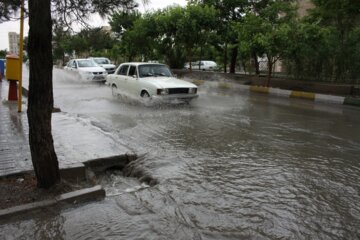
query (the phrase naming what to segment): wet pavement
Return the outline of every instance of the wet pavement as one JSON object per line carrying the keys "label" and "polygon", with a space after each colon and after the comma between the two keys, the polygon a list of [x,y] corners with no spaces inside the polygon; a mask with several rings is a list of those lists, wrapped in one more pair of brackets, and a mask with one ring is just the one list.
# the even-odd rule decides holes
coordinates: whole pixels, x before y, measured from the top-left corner
{"label": "wet pavement", "polygon": [[9,85],[7,81],[4,80],[0,82],[0,100],[1,98],[0,107],[0,176],[11,174],[32,169],[32,166],[28,141],[28,124],[26,114],[26,112],[18,113],[18,106],[16,101],[7,101]]}
{"label": "wet pavement", "polygon": [[[360,109],[342,106],[333,107],[295,99],[270,98],[257,94],[242,94],[216,90],[201,86],[200,97],[189,105],[148,107],[131,99],[117,99],[112,97],[110,89],[103,85],[80,82],[68,76],[60,70],[56,70],[54,85],[55,105],[62,110],[61,117],[55,117],[53,126],[55,146],[59,149],[72,139],[70,135],[83,127],[94,130],[90,135],[85,130],[75,138],[78,145],[67,145],[64,155],[58,153],[60,159],[66,158],[66,151],[76,158],[94,149],[102,153],[126,146],[141,156],[134,166],[152,173],[159,183],[154,188],[141,183],[136,179],[125,177],[118,171],[109,171],[98,178],[108,194],[104,201],[62,209],[46,209],[40,214],[23,219],[14,219],[0,225],[0,230],[6,239],[359,239],[360,235],[360,161]],[[97,136],[107,136],[108,142],[103,143]],[[87,145],[83,138],[95,143]]]}
{"label": "wet pavement", "polygon": [[[63,112],[52,114],[52,130],[55,148],[58,157],[59,165],[61,168],[80,163],[93,159],[119,155],[131,152],[125,145],[121,145],[113,141],[113,137],[101,131],[91,123],[91,119],[82,118],[79,114],[74,114]],[[7,81],[3,80],[0,84],[0,142],[0,176],[10,175],[25,171],[29,171],[33,169],[28,141],[28,124],[26,111],[27,109],[27,100],[24,96],[22,106],[22,112],[18,112],[17,101],[7,101],[9,85]],[[26,68],[24,71],[24,86],[27,88],[28,79],[26,79],[27,73]]]}

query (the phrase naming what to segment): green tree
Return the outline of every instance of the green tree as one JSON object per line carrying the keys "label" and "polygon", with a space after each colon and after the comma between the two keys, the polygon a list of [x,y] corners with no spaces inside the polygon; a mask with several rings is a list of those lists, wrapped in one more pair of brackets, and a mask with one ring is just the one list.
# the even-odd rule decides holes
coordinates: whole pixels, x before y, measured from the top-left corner
{"label": "green tree", "polygon": [[7,49],[3,49],[5,50],[0,50],[0,58],[5,58],[7,54]]}
{"label": "green tree", "polygon": [[264,55],[267,59],[268,76],[265,85],[269,86],[274,64],[281,58],[285,57],[291,43],[290,41],[290,37],[292,33],[292,26],[295,20],[295,7],[287,1],[271,1],[257,13],[253,11],[248,12],[244,18],[244,21],[236,27],[239,34],[239,39],[242,51],[251,54],[256,53],[255,57]]}
{"label": "green tree", "polygon": [[171,59],[181,57],[180,48],[185,48],[186,56],[189,62],[192,62],[194,48],[207,42],[208,40],[209,33],[215,28],[217,12],[213,7],[189,4],[185,8],[179,7],[171,7],[154,13],[153,17],[156,27],[157,25],[156,32],[151,33],[157,36],[156,39],[158,46],[162,46],[161,52],[168,56],[167,57],[168,61],[175,65],[178,67],[183,64]]}
{"label": "green tree", "polygon": [[228,47],[230,50],[230,73],[235,73],[235,69],[238,55],[238,48],[239,46],[238,37],[236,33],[232,31],[232,26],[242,21],[243,16],[246,11],[249,7],[251,1],[245,0],[189,0],[190,3],[204,4],[205,5],[212,6],[219,11],[217,18],[217,27],[213,30],[216,30],[218,37],[218,42],[212,41],[212,42],[216,48],[223,51],[223,58],[224,72],[228,71],[227,70],[228,56]]}
{"label": "green tree", "polygon": [[[323,29],[327,29],[330,34],[327,35],[328,39],[322,41],[331,41],[333,48],[329,49],[328,48],[329,58],[333,60],[323,65],[325,71],[330,71],[332,80],[337,81],[345,81],[348,79],[355,79],[360,72],[358,61],[360,61],[360,57],[358,54],[359,43],[360,37],[359,33],[360,9],[360,1],[354,0],[330,0],[326,1],[322,0],[313,0],[315,7],[310,13],[310,15],[304,20],[305,24],[310,24],[315,25]],[[323,61],[319,58],[318,61]]]}
{"label": "green tree", "polygon": [[331,81],[357,83],[360,72],[360,58],[359,54],[360,42],[360,28],[358,24],[360,20],[360,1],[342,0],[336,1],[332,0],[326,1],[313,0],[314,7],[309,13],[309,15],[302,19],[300,23],[292,27],[293,32],[290,37],[292,43],[290,48],[286,57],[286,63],[289,73],[297,77],[297,78],[322,81]]}
{"label": "green tree", "polygon": [[137,58],[142,58],[148,54],[152,40],[149,36],[149,31],[151,27],[146,25],[149,23],[143,19],[141,15],[138,11],[118,11],[109,18],[109,22],[111,27],[118,37],[118,42],[116,48],[113,47],[113,53],[115,49],[119,52],[118,53],[124,56],[127,61],[132,61]]}
{"label": "green tree", "polygon": [[65,26],[54,23],[53,28],[53,58],[57,60],[61,60],[63,64],[65,61],[65,54],[68,53],[67,46],[69,46],[65,43],[68,43],[71,36],[70,35],[70,31],[66,30],[65,31]]}
{"label": "green tree", "polygon": [[109,23],[111,27],[113,32],[117,33],[118,36],[120,36],[126,31],[133,28],[135,21],[141,18],[141,13],[135,10],[133,11],[118,11],[113,14],[109,17]]}

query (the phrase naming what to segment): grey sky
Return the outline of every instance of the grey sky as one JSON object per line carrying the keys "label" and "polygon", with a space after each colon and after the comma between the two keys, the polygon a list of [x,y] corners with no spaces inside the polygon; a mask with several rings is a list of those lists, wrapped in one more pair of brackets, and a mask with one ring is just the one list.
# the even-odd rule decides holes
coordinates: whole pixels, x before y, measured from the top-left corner
{"label": "grey sky", "polygon": [[[19,33],[20,31],[20,25],[19,21],[10,21],[12,22],[8,22],[0,24],[0,50],[9,49],[8,38],[8,32],[14,32]],[[177,4],[184,6],[186,5],[186,0],[179,0],[175,1],[169,0],[149,0],[149,4],[145,5],[145,6],[140,3],[140,11],[142,12],[160,9],[164,8],[170,5]],[[92,25],[94,25],[94,27],[99,26],[108,25],[106,21],[102,21],[100,17],[94,17],[90,23]],[[24,27],[24,32],[25,36],[26,36],[29,29],[27,20],[25,20]],[[141,0],[136,1],[141,2]]]}

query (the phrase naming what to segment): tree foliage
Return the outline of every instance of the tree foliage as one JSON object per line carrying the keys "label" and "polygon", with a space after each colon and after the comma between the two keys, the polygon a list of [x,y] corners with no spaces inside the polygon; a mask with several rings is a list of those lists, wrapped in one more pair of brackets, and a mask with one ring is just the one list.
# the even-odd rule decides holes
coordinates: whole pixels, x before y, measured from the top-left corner
{"label": "tree foliage", "polygon": [[313,0],[315,7],[310,11],[309,15],[299,22],[299,26],[296,31],[299,38],[293,42],[297,52],[293,51],[294,55],[288,55],[287,61],[288,61],[289,70],[296,76],[301,78],[331,81],[336,82],[345,82],[354,83],[359,82],[360,66],[360,57],[359,53],[360,41],[360,29],[359,25],[360,17],[360,2],[355,0]]}
{"label": "tree foliage", "polygon": [[[197,45],[204,44],[208,40],[207,36],[210,31],[215,28],[216,20],[216,12],[213,7],[196,5],[189,5],[184,8],[177,6],[170,7],[152,13],[148,13],[141,16],[136,12],[123,12],[115,13],[110,19],[110,24],[119,38],[119,43],[116,48],[129,60],[136,58],[140,58],[141,60],[162,59],[172,67],[182,67],[186,58],[191,59],[192,51]],[[185,49],[182,53],[181,49]]]}
{"label": "tree foliage", "polygon": [[0,58],[4,58],[3,59],[5,58],[7,54],[7,50],[5,48],[4,50],[0,50]]}
{"label": "tree foliage", "polygon": [[294,24],[295,18],[295,8],[287,1],[272,1],[263,6],[257,6],[250,10],[246,13],[242,22],[234,26],[234,30],[238,32],[240,47],[243,56],[266,57],[268,66],[268,77],[265,85],[269,85],[273,67],[276,62],[280,59],[284,59],[288,48],[291,44],[292,25]]}
{"label": "tree foliage", "polygon": [[212,6],[219,12],[217,19],[217,25],[215,29],[214,29],[219,37],[217,38],[217,42],[214,41],[212,42],[216,49],[217,49],[223,53],[223,60],[224,72],[228,71],[227,70],[228,56],[228,46],[230,49],[230,73],[234,73],[238,54],[238,46],[239,46],[237,34],[233,32],[232,26],[242,21],[243,16],[246,11],[250,5],[250,1],[246,0],[219,0],[221,1],[213,0],[190,0],[191,3],[201,4],[205,5]]}

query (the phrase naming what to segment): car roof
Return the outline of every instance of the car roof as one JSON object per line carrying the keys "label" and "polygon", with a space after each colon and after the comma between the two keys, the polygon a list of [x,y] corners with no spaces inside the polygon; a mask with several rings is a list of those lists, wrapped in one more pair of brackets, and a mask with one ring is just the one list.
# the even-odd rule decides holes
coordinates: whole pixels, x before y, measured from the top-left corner
{"label": "car roof", "polygon": [[106,57],[90,57],[87,59],[109,59]]}
{"label": "car roof", "polygon": [[77,60],[75,61],[84,60],[92,60],[90,59],[83,58],[79,58],[77,59],[70,59],[73,60]]}
{"label": "car roof", "polygon": [[144,65],[164,65],[166,64],[156,63],[140,62],[127,62],[120,64],[123,65],[137,65],[135,66]]}

